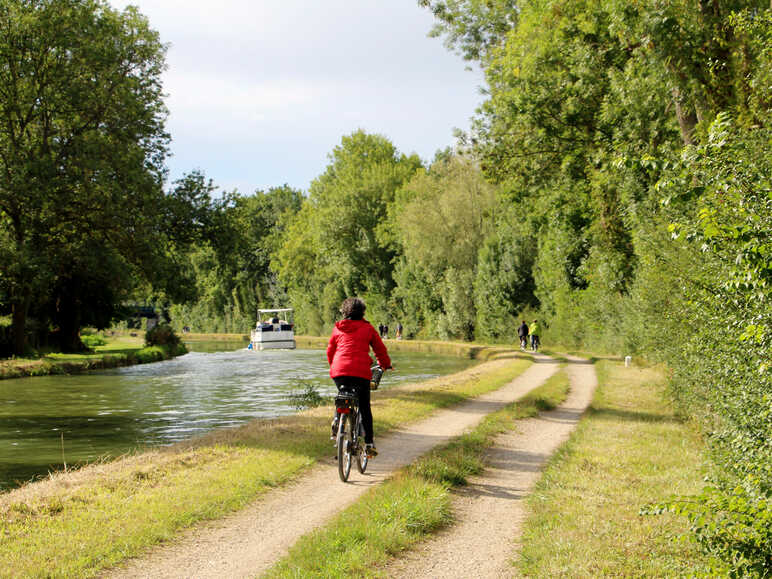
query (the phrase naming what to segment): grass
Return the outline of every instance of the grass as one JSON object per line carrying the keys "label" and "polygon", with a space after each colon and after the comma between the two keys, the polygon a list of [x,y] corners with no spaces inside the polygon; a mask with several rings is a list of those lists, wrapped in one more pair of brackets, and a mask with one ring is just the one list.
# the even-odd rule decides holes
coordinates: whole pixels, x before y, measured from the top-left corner
{"label": "grass", "polygon": [[[401,351],[407,351],[438,354],[485,361],[513,355],[516,351],[515,346],[500,345],[496,346],[468,343],[410,340],[401,340],[387,339],[385,342],[390,352]],[[328,343],[328,337],[305,336],[295,336],[297,348],[326,348]]]}
{"label": "grass", "polygon": [[360,577],[384,577],[383,565],[403,551],[414,546],[431,533],[452,523],[451,488],[467,483],[468,478],[485,470],[485,453],[498,434],[513,429],[519,419],[537,414],[540,410],[553,408],[565,398],[568,391],[568,377],[562,371],[520,400],[485,418],[476,429],[427,454],[415,463],[403,469],[385,483],[371,490],[327,525],[304,536],[290,550],[289,554],[265,575],[270,578],[355,576]]}
{"label": "grass", "polygon": [[[126,457],[112,463],[90,466],[72,473],[54,475],[49,479],[0,495],[0,569],[12,569],[20,576],[92,576],[123,559],[140,554],[149,546],[168,539],[199,520],[216,518],[239,508],[272,487],[281,485],[318,459],[329,455],[328,429],[331,412],[329,405],[272,421],[255,421],[239,428],[216,431],[174,447]],[[419,385],[401,386],[379,393],[374,404],[377,432],[426,416],[435,409],[500,387],[530,366],[529,359],[503,359],[469,369],[455,375],[431,380]]]}
{"label": "grass", "polygon": [[94,370],[161,361],[185,353],[186,350],[176,350],[156,346],[144,347],[144,337],[127,335],[106,336],[104,345],[94,347],[92,352],[74,354],[54,353],[45,354],[39,358],[15,358],[7,360],[0,360],[0,379],[5,379],[58,374],[71,374]]}
{"label": "grass", "polygon": [[203,341],[207,342],[218,341],[231,341],[235,342],[246,341],[250,340],[250,335],[241,333],[192,333],[183,333],[179,334],[182,340],[188,342],[194,342]]}
{"label": "grass", "polygon": [[638,577],[693,576],[708,572],[708,563],[692,543],[675,538],[688,530],[685,521],[670,515],[639,516],[641,507],[674,494],[688,494],[701,489],[702,443],[694,429],[676,419],[672,409],[664,403],[665,376],[659,368],[624,367],[623,363],[602,359],[596,365],[600,382],[588,415],[583,419],[572,437],[551,460],[529,501],[530,514],[524,526],[522,548],[517,566],[522,575],[538,577],[589,577],[612,576]]}
{"label": "grass", "polygon": [[441,485],[409,476],[397,476],[370,492],[346,510],[322,530],[306,536],[292,549],[289,557],[268,573],[266,577],[369,577],[378,576],[375,566],[386,562],[391,555],[408,547],[432,531],[448,523],[451,518],[449,492]]}

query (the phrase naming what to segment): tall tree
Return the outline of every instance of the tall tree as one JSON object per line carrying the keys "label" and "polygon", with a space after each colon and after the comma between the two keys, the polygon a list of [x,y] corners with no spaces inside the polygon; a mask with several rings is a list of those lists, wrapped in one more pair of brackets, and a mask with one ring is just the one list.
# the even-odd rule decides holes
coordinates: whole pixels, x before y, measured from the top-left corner
{"label": "tall tree", "polygon": [[163,207],[162,181],[168,136],[163,128],[167,113],[162,97],[161,74],[165,66],[165,48],[144,17],[131,7],[118,13],[103,0],[7,0],[0,4],[0,223],[10,233],[3,237],[1,282],[12,311],[15,353],[24,353],[27,315],[33,299],[44,298],[48,289],[64,279],[61,256],[73,256],[91,241],[109,243],[115,252],[145,275],[158,276],[170,267],[156,241]]}
{"label": "tall tree", "polygon": [[[407,181],[421,164],[417,156],[400,154],[389,140],[360,130],[343,138],[330,155],[330,162],[324,173],[311,183],[309,199],[290,231],[286,242],[277,254],[276,263],[281,279],[287,286],[294,304],[310,304],[302,310],[308,312],[309,329],[320,330],[320,324],[331,324],[342,298],[348,295],[362,295],[367,298],[369,311],[375,314],[384,311],[394,283],[391,264],[395,254],[391,246],[380,238],[379,231],[385,218],[387,207],[402,184]],[[321,318],[311,322],[313,311],[321,312]],[[301,314],[300,324],[305,323]]]}
{"label": "tall tree", "polygon": [[477,164],[471,159],[459,156],[434,161],[428,171],[421,170],[399,191],[389,210],[388,232],[396,242],[401,258],[398,268],[399,282],[395,295],[414,325],[422,325],[424,333],[471,339],[475,332],[474,285],[480,245],[492,231],[496,206],[495,188],[484,180]]}

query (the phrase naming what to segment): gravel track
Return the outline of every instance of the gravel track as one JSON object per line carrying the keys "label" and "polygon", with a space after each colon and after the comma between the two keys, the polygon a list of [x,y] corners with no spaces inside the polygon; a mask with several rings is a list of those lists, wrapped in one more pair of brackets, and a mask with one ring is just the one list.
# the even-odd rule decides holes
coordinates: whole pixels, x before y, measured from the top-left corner
{"label": "gravel track", "polygon": [[198,525],[170,544],[153,549],[147,556],[131,560],[102,576],[113,578],[170,578],[174,577],[219,578],[255,577],[277,562],[302,535],[325,523],[375,485],[379,484],[397,469],[408,464],[432,448],[474,428],[484,416],[516,400],[541,384],[558,370],[559,363],[545,356],[536,355],[535,363],[517,378],[500,389],[448,409],[438,411],[429,418],[378,438],[379,456],[371,462],[366,475],[360,475],[354,467],[348,485],[339,481],[336,464],[333,459],[318,464],[291,484],[270,492],[245,509],[223,519]]}
{"label": "gravel track", "polygon": [[470,484],[457,492],[453,504],[456,521],[453,525],[389,566],[385,575],[395,578],[467,578],[473,576],[477,579],[511,577],[519,576],[511,561],[517,556],[522,523],[526,514],[525,500],[539,477],[546,462],[559,446],[568,438],[590,402],[597,383],[594,368],[588,361],[570,357],[567,367],[571,389],[566,400],[554,410],[520,422],[517,431],[500,434],[489,454],[490,465],[483,474],[470,480]]}

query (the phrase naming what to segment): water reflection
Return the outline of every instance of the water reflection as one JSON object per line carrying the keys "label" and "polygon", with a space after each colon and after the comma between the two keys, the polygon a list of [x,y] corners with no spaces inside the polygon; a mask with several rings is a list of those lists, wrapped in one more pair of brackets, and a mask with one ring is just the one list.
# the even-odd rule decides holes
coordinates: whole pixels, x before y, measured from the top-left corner
{"label": "water reflection", "polygon": [[[274,417],[294,412],[288,396],[302,389],[304,383],[313,383],[323,395],[331,395],[336,389],[329,378],[324,350],[268,351],[256,352],[243,349],[243,344],[190,344],[195,351],[170,361],[73,376],[52,376],[0,381],[0,488],[7,488],[37,475],[45,475],[51,468],[60,469],[65,460],[69,465],[92,461],[149,445],[169,444],[215,428],[233,426],[254,418]],[[384,387],[404,381],[415,381],[457,371],[469,365],[469,360],[425,354],[398,352],[393,356],[398,372],[388,374]]]}

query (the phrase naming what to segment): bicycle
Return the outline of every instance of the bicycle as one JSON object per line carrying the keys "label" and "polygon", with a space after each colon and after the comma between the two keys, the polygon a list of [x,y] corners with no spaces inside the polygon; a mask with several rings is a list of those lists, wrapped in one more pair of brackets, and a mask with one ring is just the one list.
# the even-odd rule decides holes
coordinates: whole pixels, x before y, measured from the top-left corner
{"label": "bicycle", "polygon": [[364,473],[366,469],[368,460],[364,442],[364,429],[359,411],[358,398],[354,392],[343,390],[336,397],[335,401],[338,418],[338,430],[336,439],[338,470],[340,478],[344,483],[348,480],[351,468],[352,456],[356,456],[359,473]]}
{"label": "bicycle", "polygon": [[[356,458],[357,466],[360,473],[365,473],[369,459],[365,442],[364,443],[365,433],[359,408],[359,400],[355,392],[343,389],[335,398],[336,418],[338,425],[336,440],[338,471],[341,481],[347,482],[351,470],[352,456]],[[378,388],[383,371],[379,364],[372,367],[373,378],[370,385],[372,391]]]}

